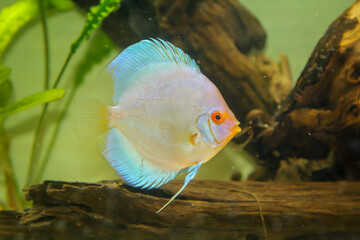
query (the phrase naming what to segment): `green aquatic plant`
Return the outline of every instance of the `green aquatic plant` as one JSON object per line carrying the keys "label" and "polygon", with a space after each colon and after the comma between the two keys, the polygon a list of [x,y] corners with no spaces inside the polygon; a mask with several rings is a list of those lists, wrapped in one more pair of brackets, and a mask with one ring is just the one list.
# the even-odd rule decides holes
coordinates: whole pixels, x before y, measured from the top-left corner
{"label": "green aquatic plant", "polygon": [[51,13],[62,11],[73,8],[74,4],[69,0],[52,0],[48,1],[40,0],[19,0],[9,6],[1,9],[0,14],[0,51],[0,63],[1,63],[5,52],[8,47],[16,38],[20,30],[24,28],[31,22],[40,20],[43,34],[45,71],[44,76],[44,87],[42,91],[31,95],[13,103],[10,102],[12,94],[12,85],[9,79],[11,72],[10,68],[0,65],[0,165],[5,181],[7,198],[6,203],[0,201],[0,208],[19,208],[23,206],[24,200],[20,193],[20,188],[14,174],[15,170],[11,161],[9,154],[9,148],[10,140],[7,136],[4,121],[8,116],[38,105],[44,105],[39,118],[35,132],[26,180],[25,186],[34,183],[35,179],[40,179],[45,169],[59,130],[62,122],[70,106],[77,89],[83,82],[84,76],[89,69],[107,54],[113,45],[105,36],[99,33],[95,39],[106,45],[106,48],[98,48],[89,50],[85,57],[90,57],[91,61],[87,65],[78,68],[76,81],[74,81],[71,88],[67,93],[68,97],[63,109],[57,120],[55,129],[48,145],[46,153],[40,167],[39,166],[40,151],[44,150],[43,143],[43,136],[46,129],[45,121],[48,111],[49,102],[61,99],[65,94],[65,90],[57,88],[68,65],[72,57],[83,42],[90,37],[90,34],[100,26],[102,21],[111,13],[119,8],[121,0],[101,0],[99,5],[90,8],[90,10],[87,14],[84,26],[77,39],[71,44],[69,53],[59,73],[51,85],[49,77],[49,44],[47,18]]}
{"label": "green aquatic plant", "polygon": [[[39,18],[40,12],[38,0],[20,0],[5,8],[1,9],[0,16],[0,63],[4,53],[8,46],[14,39],[18,32],[29,23]],[[73,7],[73,3],[69,0],[51,0],[47,2],[47,11],[51,12],[56,11],[62,11],[67,10]]]}
{"label": "green aquatic plant", "polygon": [[[76,69],[74,76],[74,80],[71,87],[68,91],[68,96],[65,103],[63,108],[56,122],[54,130],[46,150],[44,157],[41,162],[40,168],[37,175],[35,180],[36,182],[40,181],[43,175],[52,153],[54,147],[62,124],[67,114],[76,94],[77,90],[82,84],[84,80],[85,76],[91,69],[95,65],[101,62],[111,51],[115,46],[111,40],[101,31],[97,31],[92,39],[92,41],[88,48],[86,53],[83,57],[84,61],[86,61],[86,65],[84,64],[79,64]],[[99,46],[95,48],[91,46]]]}
{"label": "green aquatic plant", "polygon": [[4,117],[13,114],[20,112],[35,106],[53,101],[61,99],[64,95],[66,90],[53,88],[42,92],[31,95],[22,99],[3,108],[0,108],[0,117]]}
{"label": "green aquatic plant", "polygon": [[[91,8],[87,16],[84,26],[79,36],[71,45],[70,50],[61,70],[51,88],[56,88],[58,85],[71,59],[79,47],[82,42],[89,37],[90,33],[99,27],[102,21],[112,12],[118,9],[120,5],[120,0],[101,0],[99,5]],[[45,128],[45,117],[47,110],[48,104],[45,104],[41,113],[35,133],[30,161],[26,180],[25,184],[26,186],[34,182],[36,174],[35,172],[39,161],[40,152],[40,148],[42,141],[43,135]],[[46,165],[46,162],[42,164]]]}
{"label": "green aquatic plant", "polygon": [[[18,185],[14,176],[14,172],[11,161],[9,155],[9,139],[6,135],[6,132],[4,128],[4,119],[8,116],[25,110],[35,106],[57,100],[62,98],[65,94],[65,90],[61,89],[52,89],[31,95],[13,103],[9,103],[10,98],[12,93],[12,86],[9,77],[11,72],[10,68],[0,65],[0,135],[0,150],[1,168],[3,172],[5,180],[7,196],[7,207],[12,208],[17,208],[21,206],[23,201],[21,199],[18,187]],[[3,209],[6,204],[2,204]]]}

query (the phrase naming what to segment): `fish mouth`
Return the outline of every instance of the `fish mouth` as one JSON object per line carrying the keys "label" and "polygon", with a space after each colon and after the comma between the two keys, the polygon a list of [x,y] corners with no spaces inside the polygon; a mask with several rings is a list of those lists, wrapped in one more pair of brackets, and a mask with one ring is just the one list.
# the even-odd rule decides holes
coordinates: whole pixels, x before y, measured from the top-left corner
{"label": "fish mouth", "polygon": [[230,133],[224,142],[226,143],[230,141],[233,138],[239,133],[241,132],[241,128],[239,126],[240,122],[237,121],[233,127],[231,128],[230,129]]}
{"label": "fish mouth", "polygon": [[214,148],[219,148],[224,146],[240,132],[241,132],[241,128],[238,125],[241,123],[237,121],[236,122],[229,130],[230,133],[226,138],[221,141],[218,140],[215,134],[212,130],[210,127],[210,129],[213,136],[215,143],[216,141],[217,146]]}
{"label": "fish mouth", "polygon": [[242,129],[239,127],[240,122],[237,121],[235,125],[232,127],[232,131],[234,134],[234,136],[239,133],[240,133]]}

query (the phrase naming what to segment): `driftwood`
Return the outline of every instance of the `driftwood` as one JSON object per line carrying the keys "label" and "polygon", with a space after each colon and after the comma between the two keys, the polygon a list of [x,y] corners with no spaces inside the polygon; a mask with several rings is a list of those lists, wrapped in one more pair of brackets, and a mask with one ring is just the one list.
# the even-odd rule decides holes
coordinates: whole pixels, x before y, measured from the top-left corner
{"label": "driftwood", "polygon": [[[159,37],[172,43],[182,49],[198,62],[201,70],[219,89],[230,107],[240,121],[244,122],[249,111],[255,108],[261,109],[270,113],[276,109],[276,103],[272,96],[267,90],[272,81],[264,78],[248,55],[253,48],[262,49],[265,43],[266,35],[262,27],[256,18],[236,0],[204,0],[200,1],[186,0],[169,1],[165,0],[125,0],[117,13],[110,16],[103,23],[103,29],[117,45],[123,48],[127,47],[131,44],[150,37],[155,38]],[[80,0],[72,0],[87,11],[91,5],[99,1]]]}
{"label": "driftwood", "polygon": [[[282,75],[279,82],[279,74],[270,74],[277,66],[272,60],[256,56],[253,62],[250,57],[251,50],[255,48],[261,49],[265,43],[266,35],[258,20],[236,0],[169,1],[165,0],[131,0],[125,1],[118,13],[113,15],[103,23],[103,30],[121,47],[125,47],[142,39],[150,37],[160,37],[182,48],[198,61],[203,72],[217,85],[244,128],[249,127],[254,134],[253,140],[246,150],[258,158],[260,163],[266,165],[266,172],[256,179],[260,180],[273,179],[285,160],[290,161],[301,158],[312,161],[328,159],[328,164],[323,164],[326,170],[317,175],[310,169],[305,169],[312,180],[360,179],[360,130],[359,117],[360,113],[358,82],[360,74],[359,49],[359,21],[360,3],[356,2],[330,26],[323,38],[319,41],[295,86],[282,104],[280,110],[276,112],[276,106],[289,91],[291,77],[285,60],[281,64]],[[87,9],[98,1],[73,0],[82,8]],[[266,70],[270,66],[271,71]]]}
{"label": "driftwood", "polygon": [[268,233],[269,239],[359,239],[360,206],[358,202],[360,195],[360,182],[314,183],[295,184],[251,182],[244,183],[220,181],[193,181],[178,198],[160,213],[154,213],[181,187],[182,181],[178,181],[168,184],[157,190],[143,191],[126,186],[114,181],[94,183],[77,183],[49,181],[30,187],[27,192],[27,199],[33,201],[33,207],[22,212],[8,211],[0,211],[0,239],[143,239],[265,239],[258,205],[253,196],[245,191],[255,194],[260,202]]}
{"label": "driftwood", "polygon": [[324,179],[360,179],[360,104],[359,100],[360,92],[359,82],[360,78],[360,23],[360,2],[358,1],[351,6],[347,11],[331,24],[324,36],[317,45],[297,82],[295,87],[284,102],[280,111],[271,118],[263,110],[255,110],[249,113],[247,122],[252,128],[255,134],[254,140],[247,150],[256,153],[260,161],[269,165],[270,170],[265,174],[272,176],[269,172],[275,172],[280,165],[279,160],[293,158],[303,158],[311,160],[325,159],[330,155],[329,162],[334,165],[332,171],[336,176],[329,176]]}

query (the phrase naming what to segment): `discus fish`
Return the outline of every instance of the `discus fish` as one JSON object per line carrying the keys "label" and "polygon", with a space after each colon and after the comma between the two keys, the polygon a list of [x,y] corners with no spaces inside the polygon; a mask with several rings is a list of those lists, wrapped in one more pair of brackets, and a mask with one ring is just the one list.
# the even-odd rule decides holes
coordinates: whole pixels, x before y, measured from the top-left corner
{"label": "discus fish", "polygon": [[217,153],[240,131],[239,122],[227,105],[218,89],[208,78],[203,75],[194,60],[181,50],[170,43],[160,39],[150,39],[134,44],[127,48],[112,61],[100,74],[100,81],[110,84],[112,106],[106,106],[96,101],[87,101],[87,106],[80,109],[83,114],[78,123],[93,135],[98,135],[105,132],[102,154],[112,167],[123,179],[129,185],[146,189],[158,188],[172,180],[179,174],[187,173],[183,186],[157,213],[164,209],[168,204],[174,200],[195,176],[201,165],[209,160]]}

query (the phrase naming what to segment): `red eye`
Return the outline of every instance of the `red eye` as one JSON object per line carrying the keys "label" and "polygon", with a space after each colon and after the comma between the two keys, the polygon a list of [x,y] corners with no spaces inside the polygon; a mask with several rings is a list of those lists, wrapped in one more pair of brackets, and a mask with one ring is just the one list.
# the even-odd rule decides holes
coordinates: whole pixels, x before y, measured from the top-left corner
{"label": "red eye", "polygon": [[211,116],[212,120],[214,123],[219,124],[223,123],[225,119],[222,113],[217,111],[214,111]]}

